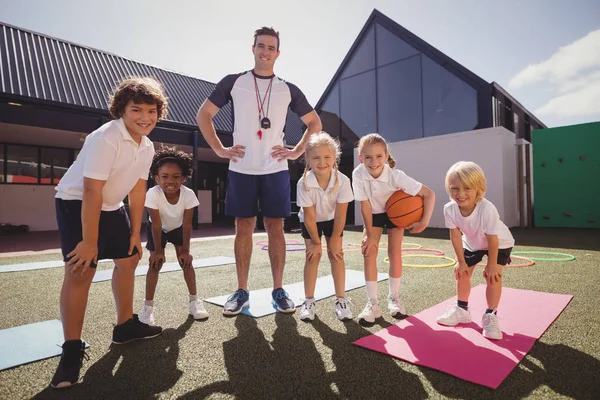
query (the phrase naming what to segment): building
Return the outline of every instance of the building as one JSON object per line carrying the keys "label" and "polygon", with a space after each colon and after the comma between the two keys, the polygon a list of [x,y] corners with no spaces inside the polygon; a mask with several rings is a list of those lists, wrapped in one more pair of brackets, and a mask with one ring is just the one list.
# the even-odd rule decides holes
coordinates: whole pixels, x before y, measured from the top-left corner
{"label": "building", "polygon": [[[162,83],[170,100],[169,118],[160,122],[149,136],[157,148],[162,144],[175,145],[195,156],[197,167],[193,177],[186,184],[198,193],[201,204],[194,223],[226,221],[224,206],[227,171],[227,161],[217,157],[205,142],[196,125],[195,116],[199,107],[215,87],[214,83],[141,63],[123,57],[8,25],[0,22],[0,204],[0,223],[29,226],[30,230],[56,230],[54,206],[55,186],[76,157],[86,135],[95,130],[108,120],[107,99],[118,81],[129,76],[152,76]],[[214,122],[218,135],[225,145],[232,144],[233,116],[231,105],[227,105],[216,116]],[[301,138],[304,128],[302,121],[290,111],[285,130],[286,144],[294,145]]]}
{"label": "building", "polygon": [[[324,130],[339,138],[344,150],[344,156],[340,170],[349,175],[356,164],[353,149],[358,138],[372,132],[379,132],[402,155],[392,152],[399,160],[399,167],[434,189],[437,194],[435,226],[444,226],[440,219],[441,208],[447,200],[443,186],[445,172],[452,162],[469,157],[475,162],[478,155],[450,153],[459,150],[468,136],[478,137],[487,133],[480,145],[486,147],[486,139],[501,135],[495,144],[505,150],[498,152],[480,152],[481,164],[491,177],[496,174],[494,165],[501,161],[507,167],[492,183],[504,185],[501,193],[494,193],[500,205],[518,197],[514,194],[521,189],[522,201],[507,208],[511,221],[527,214],[527,204],[531,204],[531,188],[526,185],[531,174],[525,170],[530,158],[529,144],[532,130],[545,128],[544,124],[495,82],[487,82],[375,9],[368,19],[316,106],[323,122]],[[349,219],[356,218],[356,223],[362,222],[358,210],[349,213]],[[454,137],[448,136],[465,132],[478,132]],[[497,157],[490,158],[488,153],[494,153]]]}

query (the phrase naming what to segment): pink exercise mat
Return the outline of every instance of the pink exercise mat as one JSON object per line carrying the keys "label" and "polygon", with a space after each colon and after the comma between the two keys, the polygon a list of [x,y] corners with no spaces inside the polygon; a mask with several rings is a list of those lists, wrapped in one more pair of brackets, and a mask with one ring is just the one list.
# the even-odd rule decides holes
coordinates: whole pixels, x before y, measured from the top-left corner
{"label": "pink exercise mat", "polygon": [[456,303],[456,297],[451,298],[374,334],[357,340],[354,344],[416,364],[432,368],[471,382],[496,389],[569,303],[573,296],[508,288],[504,288],[498,313],[500,326],[503,332],[503,339],[499,341],[488,340],[482,336],[481,317],[486,308],[485,285],[480,285],[472,289],[468,306],[474,321],[469,324],[447,327],[437,324],[436,318],[444,313],[447,307]]}

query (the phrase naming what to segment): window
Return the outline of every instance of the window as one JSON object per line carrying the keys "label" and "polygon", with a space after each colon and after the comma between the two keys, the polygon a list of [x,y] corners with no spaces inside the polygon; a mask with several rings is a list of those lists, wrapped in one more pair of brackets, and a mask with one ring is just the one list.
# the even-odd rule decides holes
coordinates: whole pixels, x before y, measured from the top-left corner
{"label": "window", "polygon": [[361,137],[369,133],[377,131],[376,110],[375,70],[373,70],[348,78],[340,80],[340,88],[342,127],[342,136],[351,142],[355,142]]}
{"label": "window", "polygon": [[37,184],[39,180],[38,167],[38,147],[7,144],[7,182],[12,183],[32,183]]}
{"label": "window", "polygon": [[46,148],[42,148],[41,175],[41,184],[58,184],[60,180],[64,175],[68,169],[69,165],[69,149]]}
{"label": "window", "polygon": [[5,156],[4,158],[5,152],[5,146],[4,144],[0,144],[0,183],[4,183],[5,181],[4,172],[5,174],[5,167],[4,169],[5,163]]}

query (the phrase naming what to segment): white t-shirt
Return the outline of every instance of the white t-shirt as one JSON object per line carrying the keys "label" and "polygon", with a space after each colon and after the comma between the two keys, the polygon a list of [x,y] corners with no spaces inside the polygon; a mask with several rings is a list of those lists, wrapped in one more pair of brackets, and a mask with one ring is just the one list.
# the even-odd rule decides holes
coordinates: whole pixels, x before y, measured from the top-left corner
{"label": "white t-shirt", "polygon": [[122,119],[109,121],[86,137],[84,144],[77,158],[60,181],[56,188],[56,198],[67,200],[83,200],[84,177],[106,181],[102,193],[102,211],[113,211],[119,209],[123,204],[123,200],[141,178],[147,181],[150,168],[155,152],[153,143],[144,135],[139,145],[135,142],[127,130]]}
{"label": "white t-shirt", "polygon": [[312,170],[306,174],[306,183],[308,190],[305,188],[304,177],[299,180],[297,186],[297,205],[301,208],[298,215],[300,222],[304,222],[304,212],[302,207],[309,207],[314,206],[316,213],[316,222],[331,221],[335,216],[335,210],[337,203],[348,203],[354,200],[349,178],[342,173],[336,170],[339,184],[337,190],[334,190],[336,182],[336,174],[332,174],[326,190],[324,190],[320,187]]}
{"label": "white t-shirt", "polygon": [[190,189],[185,186],[181,186],[179,199],[176,204],[170,204],[166,198],[164,193],[158,184],[147,191],[146,197],[145,206],[152,209],[159,210],[163,231],[169,232],[182,226],[184,214],[184,210],[192,209],[198,206],[199,202],[193,190]]}
{"label": "white t-shirt", "polygon": [[[268,77],[255,75],[252,70],[237,74],[228,75],[219,82],[209,97],[210,101],[220,108],[231,102],[233,106],[234,117],[233,144],[245,146],[245,156],[237,161],[229,163],[229,169],[235,172],[252,175],[263,175],[288,170],[288,161],[279,161],[271,156],[272,146],[284,146],[284,129],[289,109],[301,117],[314,110],[298,87],[274,75]],[[269,129],[261,129],[260,124],[257,99],[257,87],[261,97],[260,102],[265,101],[262,115],[269,118],[271,125]],[[257,135],[258,130],[262,130],[262,139]]]}
{"label": "white t-shirt", "polygon": [[444,206],[444,210],[445,226],[450,229],[458,228],[462,233],[462,240],[464,248],[470,251],[485,250],[489,249],[486,235],[498,235],[499,249],[506,249],[514,246],[514,239],[508,227],[501,221],[496,207],[487,199],[483,198],[476,205],[475,209],[468,217],[462,217],[457,202],[451,201]]}
{"label": "white t-shirt", "polygon": [[390,168],[386,163],[381,174],[378,178],[373,178],[362,163],[354,169],[352,176],[353,179],[352,184],[354,192],[355,200],[360,201],[369,200],[372,207],[372,213],[377,214],[384,213],[386,202],[393,193],[399,190],[402,190],[409,195],[416,196],[422,188],[422,184],[407,175],[402,171],[394,168]]}

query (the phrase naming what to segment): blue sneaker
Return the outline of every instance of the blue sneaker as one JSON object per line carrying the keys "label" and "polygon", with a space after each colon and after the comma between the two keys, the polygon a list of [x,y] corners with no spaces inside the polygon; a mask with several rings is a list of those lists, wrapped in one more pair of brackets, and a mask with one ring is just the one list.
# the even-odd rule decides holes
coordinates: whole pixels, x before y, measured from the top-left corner
{"label": "blue sneaker", "polygon": [[223,311],[223,315],[233,316],[239,314],[243,308],[249,306],[249,292],[243,289],[238,289],[235,293],[230,296],[224,306]]}
{"label": "blue sneaker", "polygon": [[273,300],[272,302],[276,307],[277,311],[287,313],[295,313],[295,306],[293,302],[289,298],[288,293],[282,288],[277,288],[272,291],[272,296]]}

